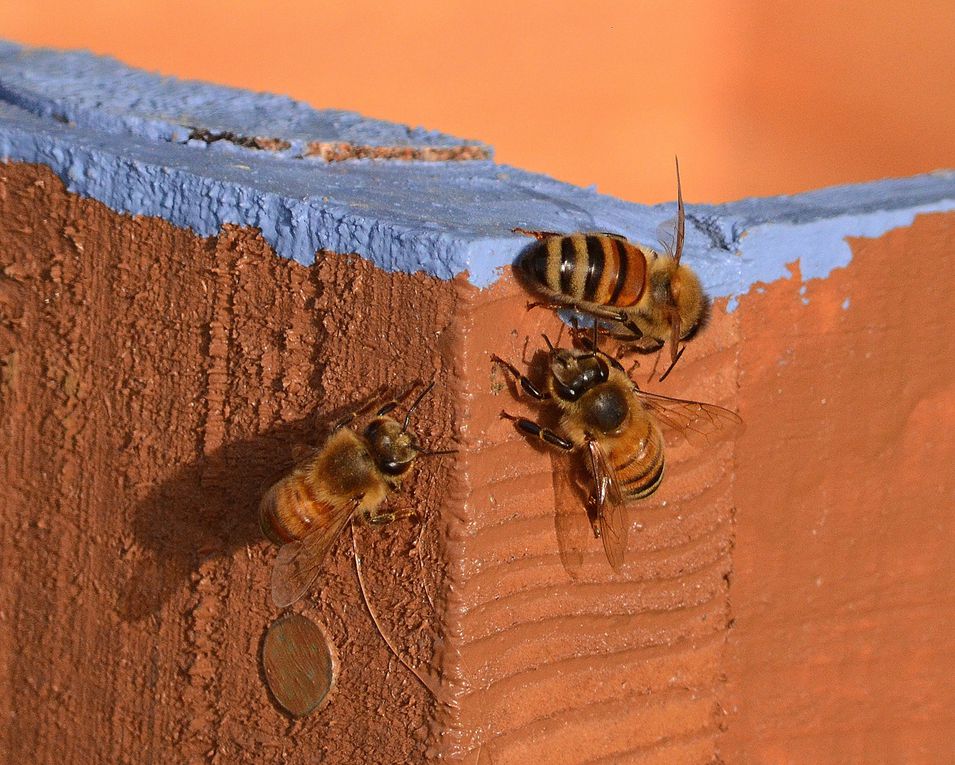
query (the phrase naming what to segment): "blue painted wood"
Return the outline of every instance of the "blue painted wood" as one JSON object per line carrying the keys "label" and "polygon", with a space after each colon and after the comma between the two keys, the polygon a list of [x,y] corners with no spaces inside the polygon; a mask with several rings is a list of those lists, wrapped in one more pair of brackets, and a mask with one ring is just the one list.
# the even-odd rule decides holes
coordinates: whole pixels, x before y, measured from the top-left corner
{"label": "blue painted wood", "polygon": [[185,81],[130,68],[109,57],[95,56],[85,52],[26,48],[10,43],[0,42],[0,94],[3,100],[39,116],[53,118],[106,133],[128,134],[152,140],[187,144],[196,132],[205,131],[213,136],[271,140],[274,153],[291,158],[305,155],[310,142],[339,142],[371,147],[451,148],[465,146],[488,148],[481,144],[437,132],[364,117],[351,111],[319,110],[285,96],[248,91],[201,82]]}
{"label": "blue painted wood", "polygon": [[[279,256],[310,265],[319,249],[360,254],[386,270],[423,271],[446,280],[464,272],[479,288],[492,284],[529,241],[512,229],[617,231],[640,243],[656,244],[658,227],[676,213],[672,203],[647,208],[486,160],[427,162],[356,160],[337,162],[301,158],[301,147],[311,140],[359,141],[367,145],[472,146],[445,135],[362,118],[345,112],[320,112],[287,98],[164,78],[85,53],[38,51],[0,43],[0,156],[9,161],[42,163],[52,168],[73,192],[96,199],[123,213],[157,216],[208,237],[228,223],[258,227]],[[755,284],[790,276],[784,265],[800,259],[804,278],[822,278],[851,259],[847,236],[875,236],[908,223],[919,213],[955,209],[955,173],[947,171],[906,179],[827,189],[797,196],[747,200],[724,205],[689,205],[685,258],[698,270],[707,289],[715,296],[738,296]],[[195,128],[289,141],[289,148],[266,152],[229,141],[188,140]]]}

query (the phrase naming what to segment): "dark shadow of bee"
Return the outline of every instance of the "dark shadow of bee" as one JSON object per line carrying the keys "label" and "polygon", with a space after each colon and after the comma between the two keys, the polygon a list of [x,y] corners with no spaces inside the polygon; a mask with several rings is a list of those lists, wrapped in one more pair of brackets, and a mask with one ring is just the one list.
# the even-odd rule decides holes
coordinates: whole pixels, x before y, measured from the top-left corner
{"label": "dark shadow of bee", "polygon": [[[123,553],[129,561],[128,576],[118,595],[117,610],[122,618],[135,622],[159,611],[168,599],[189,581],[204,560],[229,557],[237,550],[263,540],[258,518],[259,501],[266,490],[293,467],[295,451],[303,445],[314,446],[354,405],[283,423],[252,437],[227,443],[209,454],[183,465],[170,477],[155,485],[136,507],[132,523],[133,545]],[[364,398],[365,402],[378,398],[376,391]]]}

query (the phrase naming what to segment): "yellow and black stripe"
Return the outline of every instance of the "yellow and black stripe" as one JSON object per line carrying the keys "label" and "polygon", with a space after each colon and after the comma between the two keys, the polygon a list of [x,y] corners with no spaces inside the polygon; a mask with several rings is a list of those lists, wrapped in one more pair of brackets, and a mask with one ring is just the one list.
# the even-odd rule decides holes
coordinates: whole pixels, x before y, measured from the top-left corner
{"label": "yellow and black stripe", "polygon": [[634,423],[635,432],[629,433],[626,441],[637,447],[624,453],[620,447],[614,448],[609,456],[615,470],[621,493],[626,500],[640,499],[652,495],[659,487],[663,478],[665,466],[664,444],[659,431],[649,421]]}
{"label": "yellow and black stripe", "polygon": [[646,288],[647,261],[643,251],[621,237],[605,234],[576,234],[548,237],[522,255],[518,262],[518,268],[536,291],[561,302],[630,308],[639,301]]}

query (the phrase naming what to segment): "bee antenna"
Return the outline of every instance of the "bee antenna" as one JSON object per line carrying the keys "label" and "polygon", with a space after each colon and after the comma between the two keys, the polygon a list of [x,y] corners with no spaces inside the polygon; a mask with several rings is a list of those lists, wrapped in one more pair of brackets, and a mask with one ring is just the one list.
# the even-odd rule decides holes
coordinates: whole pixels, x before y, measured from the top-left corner
{"label": "bee antenna", "polygon": [[675,155],[675,160],[677,180],[677,187],[678,197],[677,202],[678,208],[677,221],[674,246],[674,258],[677,265],[679,265],[682,253],[685,234],[685,212],[681,186],[679,163],[678,156]]}
{"label": "bee antenna", "polygon": [[686,345],[683,345],[678,352],[671,362],[667,369],[659,379],[659,382],[663,382],[673,369],[685,351]]}
{"label": "bee antenna", "polygon": [[402,432],[406,431],[409,425],[411,417],[414,412],[426,395],[431,391],[435,384],[433,380],[418,396],[410,406],[403,421]]}
{"label": "bee antenna", "polygon": [[546,334],[542,334],[542,337],[547,345],[550,351],[554,351],[554,346]]}
{"label": "bee antenna", "polygon": [[456,449],[442,450],[432,450],[418,449],[418,456],[430,456],[445,455],[454,454],[460,451]]}

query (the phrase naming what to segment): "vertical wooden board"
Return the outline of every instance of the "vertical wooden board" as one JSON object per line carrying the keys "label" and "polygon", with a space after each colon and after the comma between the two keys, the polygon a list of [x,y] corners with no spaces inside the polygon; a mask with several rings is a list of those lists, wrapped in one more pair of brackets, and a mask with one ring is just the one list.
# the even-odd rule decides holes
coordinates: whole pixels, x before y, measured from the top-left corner
{"label": "vertical wooden board", "polygon": [[735,618],[726,668],[731,698],[727,732],[720,744],[726,762],[754,763],[943,762],[951,750],[955,652],[955,547],[952,542],[955,525],[955,440],[955,357],[951,352],[955,273],[955,216],[925,215],[876,239],[853,239],[851,265],[801,287],[798,265],[792,265],[793,278],[772,283],[740,300],[740,407],[751,426],[737,445],[737,528],[732,595]]}
{"label": "vertical wooden board", "polygon": [[[48,168],[13,164],[0,167],[0,229],[3,389],[0,417],[10,438],[1,443],[3,578],[0,594],[5,694],[4,750],[12,760],[107,762],[197,761],[260,762],[283,758],[289,762],[409,761],[431,735],[432,699],[396,661],[377,633],[358,594],[349,539],[334,547],[315,590],[297,608],[325,624],[343,665],[334,706],[293,725],[268,697],[258,660],[262,631],[278,615],[267,597],[272,548],[261,538],[255,514],[260,495],[291,463],[291,445],[316,439],[316,414],[339,408],[382,383],[428,376],[448,364],[447,318],[451,315],[452,286],[427,277],[383,274],[365,262],[325,255],[316,269],[278,258],[256,232],[234,227],[206,240],[159,220],[118,215],[96,202],[70,195]],[[448,495],[448,463],[433,461],[409,480],[408,495],[432,521],[423,537],[411,523],[360,538],[377,607],[403,647],[418,662],[432,662],[438,627],[423,590],[442,588],[438,546],[437,507]],[[439,393],[422,407],[420,426],[436,444],[454,440],[447,377]],[[355,333],[347,355],[338,341],[343,331]],[[420,568],[414,547],[425,549]]]}
{"label": "vertical wooden board", "polygon": [[[733,532],[731,443],[704,451],[672,447],[667,478],[657,495],[629,507],[629,553],[621,574],[612,573],[599,540],[593,539],[581,505],[583,561],[572,577],[562,562],[556,525],[551,453],[527,442],[499,412],[534,415],[540,410],[529,397],[515,398],[515,389],[489,358],[494,352],[524,369],[543,345],[541,331],[556,339],[562,326],[552,311],[526,309],[527,295],[508,274],[491,290],[470,291],[463,360],[467,390],[465,445],[460,464],[470,486],[459,538],[454,539],[448,621],[451,642],[445,654],[459,706],[446,738],[446,757],[467,763],[484,756],[495,763],[547,762],[712,762],[721,722],[721,659],[729,618],[729,581]],[[734,405],[735,320],[719,306],[713,326],[690,349],[666,392]]]}

